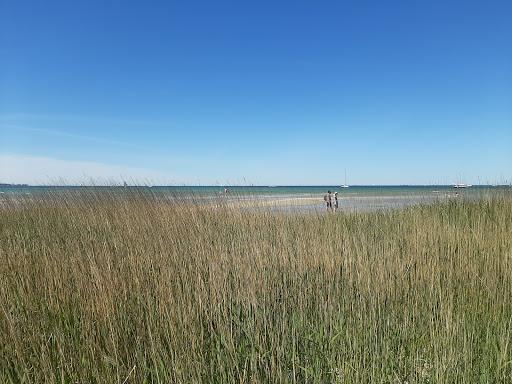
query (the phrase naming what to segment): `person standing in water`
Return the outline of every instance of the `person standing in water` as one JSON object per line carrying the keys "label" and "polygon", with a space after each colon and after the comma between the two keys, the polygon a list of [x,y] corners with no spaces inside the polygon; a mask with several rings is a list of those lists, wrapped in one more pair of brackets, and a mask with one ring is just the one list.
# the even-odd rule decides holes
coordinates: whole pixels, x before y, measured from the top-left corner
{"label": "person standing in water", "polygon": [[334,201],[333,206],[334,212],[336,212],[338,208],[338,192],[334,192]]}
{"label": "person standing in water", "polygon": [[332,210],[332,199],[331,192],[332,191],[328,190],[327,194],[324,195],[324,200],[326,203],[326,210],[328,211]]}

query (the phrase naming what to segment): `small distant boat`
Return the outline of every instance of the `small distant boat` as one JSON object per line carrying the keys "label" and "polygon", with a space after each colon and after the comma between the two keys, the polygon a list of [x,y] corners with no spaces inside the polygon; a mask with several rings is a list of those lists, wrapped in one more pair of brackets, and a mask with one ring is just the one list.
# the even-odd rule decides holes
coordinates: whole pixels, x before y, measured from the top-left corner
{"label": "small distant boat", "polygon": [[345,170],[345,180],[344,184],[339,187],[342,188],[349,188],[349,185],[347,185],[346,176],[346,168]]}
{"label": "small distant boat", "polygon": [[457,183],[453,185],[453,188],[457,188],[455,189],[462,188],[467,188],[472,186],[471,184]]}

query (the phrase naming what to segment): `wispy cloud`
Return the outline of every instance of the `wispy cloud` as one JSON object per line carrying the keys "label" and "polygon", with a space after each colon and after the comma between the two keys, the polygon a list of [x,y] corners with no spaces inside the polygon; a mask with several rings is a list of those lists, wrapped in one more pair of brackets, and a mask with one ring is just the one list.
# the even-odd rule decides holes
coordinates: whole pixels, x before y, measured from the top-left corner
{"label": "wispy cloud", "polygon": [[80,115],[64,114],[52,114],[28,113],[4,114],[0,114],[0,122],[12,123],[42,121],[49,122],[71,122],[75,121],[82,122],[87,122],[91,124],[110,124],[126,126],[155,127],[169,127],[170,123],[166,121],[151,120],[143,119],[137,119],[121,118],[101,116]]}
{"label": "wispy cloud", "polygon": [[74,140],[92,142],[103,144],[112,145],[137,149],[142,150],[148,148],[131,143],[116,140],[112,140],[94,136],[76,134],[58,130],[46,129],[40,128],[36,128],[21,126],[13,124],[6,124],[0,123],[0,129],[17,131],[20,132],[29,132],[42,134],[51,136],[74,139]]}
{"label": "wispy cloud", "polygon": [[96,184],[110,184],[115,182],[130,181],[146,184],[171,184],[175,182],[171,174],[146,168],[133,167],[95,162],[67,160],[18,154],[0,154],[0,182],[7,183],[20,183],[48,185],[58,182],[72,185],[88,183],[92,180]]}

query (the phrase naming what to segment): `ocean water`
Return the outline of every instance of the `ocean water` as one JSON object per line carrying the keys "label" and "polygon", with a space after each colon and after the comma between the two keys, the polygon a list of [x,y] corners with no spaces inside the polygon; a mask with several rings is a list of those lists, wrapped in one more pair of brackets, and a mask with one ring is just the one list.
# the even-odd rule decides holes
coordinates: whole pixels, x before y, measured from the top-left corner
{"label": "ocean water", "polygon": [[[497,187],[486,185],[480,185],[462,189],[455,189],[450,185],[406,186],[351,186],[345,189],[338,186],[326,185],[324,186],[150,186],[129,186],[128,189],[147,190],[154,193],[189,194],[207,196],[224,195],[227,188],[227,194],[242,196],[284,196],[324,195],[328,190],[332,192],[337,191],[339,195],[350,196],[389,196],[422,195],[434,193],[456,193],[472,194],[501,189],[507,189],[507,186]],[[0,186],[0,193],[13,195],[34,194],[80,190],[117,190],[126,187],[93,186]]]}
{"label": "ocean water", "polygon": [[189,199],[197,203],[202,203],[221,198],[234,203],[251,202],[247,205],[239,205],[243,209],[269,209],[279,211],[314,211],[321,212],[326,210],[323,196],[327,191],[338,192],[339,207],[341,211],[366,211],[404,207],[413,205],[445,200],[455,198],[459,199],[466,198],[473,199],[499,190],[512,193],[512,187],[496,187],[485,185],[474,186],[462,189],[455,189],[451,186],[445,185],[411,186],[351,186],[347,188],[325,185],[327,186],[178,186],[110,187],[96,186],[92,187],[78,186],[0,186],[0,201],[7,198],[26,197],[44,197],[45,194],[54,192],[91,191],[145,191],[164,198],[177,196],[183,199]]}

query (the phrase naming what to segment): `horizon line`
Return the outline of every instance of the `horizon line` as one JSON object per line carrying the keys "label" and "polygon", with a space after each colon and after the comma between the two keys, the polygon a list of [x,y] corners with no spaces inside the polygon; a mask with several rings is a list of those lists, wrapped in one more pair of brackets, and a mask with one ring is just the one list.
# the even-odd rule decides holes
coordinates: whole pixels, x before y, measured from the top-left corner
{"label": "horizon line", "polygon": [[[112,185],[78,184],[71,184],[67,185],[61,184],[48,185],[40,184],[16,183],[0,183],[0,187],[46,187],[50,188],[61,187],[71,187],[75,188],[84,187],[99,187],[103,188],[114,187],[159,188],[163,187],[184,188],[196,187],[205,188],[219,188],[223,187],[230,188],[283,188],[306,187],[342,187],[338,184],[301,184],[279,185],[241,185],[219,184],[202,185],[200,184],[179,184],[157,185],[144,184],[136,185],[110,184]],[[453,187],[456,183],[452,183],[450,184],[352,184],[348,187]],[[512,182],[507,183],[487,184],[464,184],[471,187],[512,186]]]}

